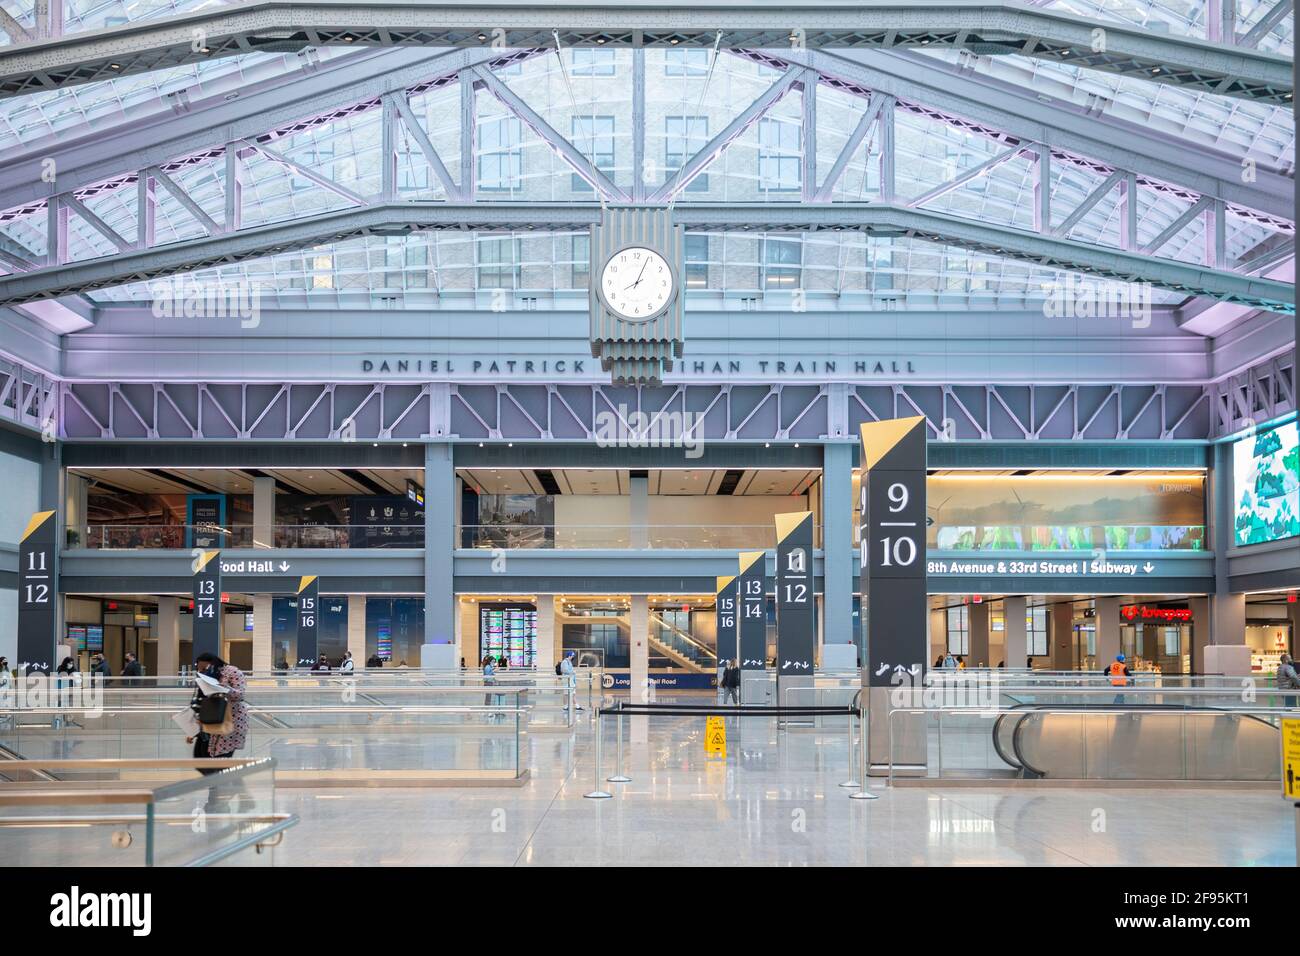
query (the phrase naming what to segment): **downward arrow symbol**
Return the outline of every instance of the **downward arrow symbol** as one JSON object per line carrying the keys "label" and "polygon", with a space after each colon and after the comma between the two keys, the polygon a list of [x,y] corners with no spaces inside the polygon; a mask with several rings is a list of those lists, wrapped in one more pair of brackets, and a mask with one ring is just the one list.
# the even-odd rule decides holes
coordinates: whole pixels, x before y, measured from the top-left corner
{"label": "downward arrow symbol", "polygon": [[283,561],[279,564],[280,571],[285,571],[289,570],[290,566],[287,562]]}
{"label": "downward arrow symbol", "polygon": [[1144,563],[1143,569],[1145,573],[1150,574],[1154,569],[1154,565],[1149,562]]}

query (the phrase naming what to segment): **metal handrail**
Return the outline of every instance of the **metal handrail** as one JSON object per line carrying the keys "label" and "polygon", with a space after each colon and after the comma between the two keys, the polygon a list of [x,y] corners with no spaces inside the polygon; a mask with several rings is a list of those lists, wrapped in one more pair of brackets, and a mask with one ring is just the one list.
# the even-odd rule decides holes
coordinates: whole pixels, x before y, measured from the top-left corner
{"label": "metal handrail", "polygon": [[[1023,708],[985,707],[973,706],[907,707],[891,708],[887,716],[889,745],[888,762],[888,782],[891,787],[894,781],[895,717],[899,714],[922,715],[947,714],[975,715],[991,718],[1009,714],[1023,715],[1027,712]],[[1173,712],[1185,716],[1250,717],[1258,718],[1272,716],[1283,717],[1297,713],[1297,708],[1260,708],[1229,710],[1207,708],[1189,707]],[[1111,705],[1085,711],[1096,716],[1122,716],[1137,713],[1168,713],[1169,711],[1141,710],[1139,706]],[[1032,714],[1077,714],[1082,712],[1067,705],[1055,705],[1046,704],[1036,707]]]}

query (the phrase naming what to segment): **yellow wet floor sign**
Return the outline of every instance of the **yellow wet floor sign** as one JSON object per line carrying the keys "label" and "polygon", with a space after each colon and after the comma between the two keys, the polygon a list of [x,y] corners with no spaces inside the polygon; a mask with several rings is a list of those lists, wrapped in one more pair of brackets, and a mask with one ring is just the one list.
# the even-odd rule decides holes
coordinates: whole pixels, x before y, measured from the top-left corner
{"label": "yellow wet floor sign", "polygon": [[726,734],[724,720],[721,716],[711,716],[706,718],[705,749],[706,754],[715,754],[726,759]]}
{"label": "yellow wet floor sign", "polygon": [[1283,787],[1283,794],[1287,799],[1300,800],[1300,719],[1282,719],[1281,725],[1282,761],[1281,772]]}

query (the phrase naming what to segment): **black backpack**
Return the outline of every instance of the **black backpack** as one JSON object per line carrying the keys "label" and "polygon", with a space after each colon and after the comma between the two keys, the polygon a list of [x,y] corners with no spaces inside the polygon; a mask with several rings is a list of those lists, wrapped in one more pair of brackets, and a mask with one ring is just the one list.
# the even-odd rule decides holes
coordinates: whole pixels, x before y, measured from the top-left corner
{"label": "black backpack", "polygon": [[555,672],[558,677],[563,674],[562,667],[562,662],[557,662],[555,666]]}

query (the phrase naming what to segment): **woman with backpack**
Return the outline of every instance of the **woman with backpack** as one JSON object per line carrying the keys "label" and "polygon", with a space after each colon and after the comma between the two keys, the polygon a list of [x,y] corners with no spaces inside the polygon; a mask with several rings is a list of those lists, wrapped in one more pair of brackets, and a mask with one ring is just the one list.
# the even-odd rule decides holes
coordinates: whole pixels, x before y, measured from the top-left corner
{"label": "woman with backpack", "polygon": [[[224,692],[218,693],[213,689],[202,689],[197,678],[195,693],[191,701],[191,708],[203,723],[210,727],[219,724],[224,728],[219,732],[200,731],[197,735],[187,738],[187,743],[194,743],[193,755],[195,759],[227,758],[245,746],[248,730],[247,708],[244,701],[245,689],[245,677],[239,669],[227,663],[213,653],[205,652],[196,657],[195,671],[222,685]],[[217,768],[205,768],[198,771],[204,775],[217,772]],[[223,710],[220,721],[206,718],[217,718],[216,710]],[[221,708],[218,701],[224,697],[225,707]]]}

